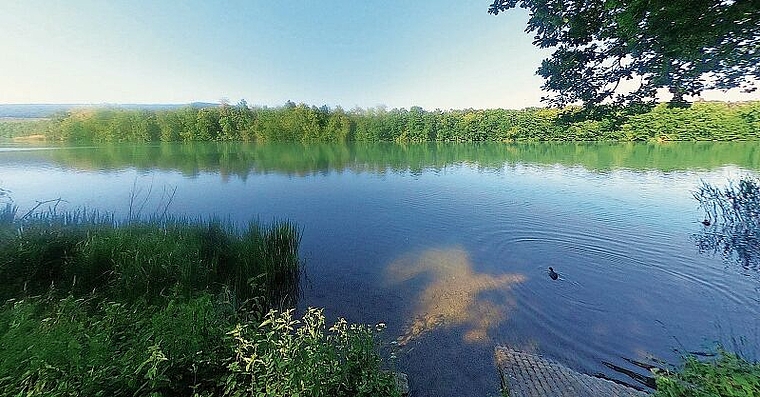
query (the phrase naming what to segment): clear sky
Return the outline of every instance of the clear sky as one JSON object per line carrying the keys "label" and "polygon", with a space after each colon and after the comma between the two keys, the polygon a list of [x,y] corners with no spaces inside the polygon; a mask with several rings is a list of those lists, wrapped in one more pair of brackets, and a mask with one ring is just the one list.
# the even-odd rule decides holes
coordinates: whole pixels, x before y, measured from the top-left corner
{"label": "clear sky", "polygon": [[[64,1],[2,0],[0,7],[0,103],[186,103],[196,101],[217,102],[224,97],[234,103],[242,98],[255,105],[280,105],[289,100],[316,105],[411,107],[416,104],[428,109],[479,108],[540,106],[542,79],[534,74],[546,54],[531,45],[532,37],[524,32],[528,13],[518,9],[495,17],[486,12],[491,0],[438,0],[431,2],[400,0],[368,1],[276,1],[262,0],[214,1],[68,0]],[[714,99],[743,100],[759,97],[733,96]]]}

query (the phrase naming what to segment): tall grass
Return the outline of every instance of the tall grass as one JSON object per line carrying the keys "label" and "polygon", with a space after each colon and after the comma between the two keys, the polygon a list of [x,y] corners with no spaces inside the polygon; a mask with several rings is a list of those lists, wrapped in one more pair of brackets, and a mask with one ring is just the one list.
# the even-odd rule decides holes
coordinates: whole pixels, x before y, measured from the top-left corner
{"label": "tall grass", "polygon": [[159,300],[172,289],[189,296],[201,291],[217,293],[228,288],[234,301],[240,305],[250,300],[263,307],[278,305],[288,306],[294,303],[298,292],[299,269],[298,248],[301,234],[292,223],[280,222],[265,226],[254,221],[241,230],[218,220],[192,220],[183,218],[144,220],[118,224],[111,215],[88,211],[77,211],[61,214],[46,212],[33,215],[20,222],[3,224],[5,238],[0,241],[0,279],[7,280],[0,290],[0,300],[44,294],[52,287],[57,295],[81,296],[93,292],[126,302]]}
{"label": "tall grass", "polygon": [[327,330],[321,311],[310,310],[301,321],[292,317],[292,310],[271,311],[276,308],[293,306],[298,295],[300,233],[291,222],[278,222],[266,225],[254,221],[239,229],[228,222],[180,218],[137,220],[119,223],[111,215],[90,211],[31,213],[15,219],[16,207],[6,207],[0,215],[8,221],[0,224],[0,296],[5,303],[0,304],[0,396],[273,396],[290,395],[315,396],[398,396],[394,376],[382,370],[373,328],[340,322]]}
{"label": "tall grass", "polygon": [[10,301],[0,311],[0,393],[5,396],[236,396],[399,396],[393,375],[383,370],[377,351],[376,329],[339,321],[329,328],[321,311],[310,309],[301,320],[292,316],[292,311],[270,312],[261,323],[251,321],[235,325],[234,313],[224,300],[205,293],[193,298],[173,298],[165,305],[128,304],[70,297],[56,299],[49,297]]}
{"label": "tall grass", "polygon": [[193,389],[215,391],[218,377],[225,373],[225,359],[231,350],[223,341],[229,324],[228,314],[212,296],[203,294],[191,299],[175,298],[165,305],[128,304],[102,300],[94,297],[82,298],[69,297],[58,299],[51,296],[8,301],[0,313],[0,396],[106,396],[191,395]]}
{"label": "tall grass", "polygon": [[18,206],[11,202],[8,202],[4,204],[0,204],[0,225],[4,226],[8,226],[12,224],[15,219],[18,210]]}

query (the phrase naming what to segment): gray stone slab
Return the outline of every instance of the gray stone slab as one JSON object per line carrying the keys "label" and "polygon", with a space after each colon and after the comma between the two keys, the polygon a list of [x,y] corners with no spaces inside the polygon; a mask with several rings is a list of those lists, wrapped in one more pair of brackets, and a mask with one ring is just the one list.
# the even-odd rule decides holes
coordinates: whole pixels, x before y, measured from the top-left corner
{"label": "gray stone slab", "polygon": [[507,347],[497,347],[495,352],[496,360],[502,384],[508,391],[510,397],[649,397],[647,393],[604,379],[595,377],[575,371],[550,359],[513,350]]}

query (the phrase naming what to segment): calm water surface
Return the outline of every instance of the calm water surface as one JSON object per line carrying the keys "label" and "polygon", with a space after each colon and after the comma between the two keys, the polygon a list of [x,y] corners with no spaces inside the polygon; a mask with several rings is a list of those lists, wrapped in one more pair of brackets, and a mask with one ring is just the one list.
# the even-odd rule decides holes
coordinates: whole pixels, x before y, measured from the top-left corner
{"label": "calm water surface", "polygon": [[[301,251],[305,266],[304,290],[298,306],[324,306],[329,317],[369,323],[386,322],[385,341],[397,341],[395,366],[409,375],[414,396],[497,396],[498,380],[493,361],[493,346],[503,344],[552,357],[578,370],[641,386],[630,374],[647,374],[634,363],[677,362],[681,352],[703,351],[717,341],[757,358],[759,282],[755,273],[740,270],[718,257],[698,253],[692,236],[701,231],[701,215],[691,194],[702,180],[719,184],[760,170],[760,149],[756,143],[727,144],[707,143],[658,145],[636,144],[429,145],[268,145],[218,144],[82,147],[37,147],[0,143],[0,186],[10,190],[22,213],[40,200],[63,198],[67,208],[85,207],[110,211],[125,217],[134,192],[133,209],[147,216],[160,211],[176,187],[168,211],[175,214],[229,218],[241,222],[251,219],[291,219],[304,229]],[[562,275],[553,281],[546,273],[550,265]]]}

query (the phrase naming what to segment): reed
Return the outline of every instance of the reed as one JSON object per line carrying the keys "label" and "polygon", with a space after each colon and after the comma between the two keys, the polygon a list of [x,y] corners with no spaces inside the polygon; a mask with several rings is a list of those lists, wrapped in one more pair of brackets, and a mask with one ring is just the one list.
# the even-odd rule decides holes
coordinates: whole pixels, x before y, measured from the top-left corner
{"label": "reed", "polygon": [[693,194],[699,205],[704,210],[705,218],[700,232],[693,237],[701,253],[720,254],[726,261],[735,263],[746,270],[760,271],[760,179],[749,176],[741,178],[738,182],[730,181],[726,187],[713,186],[704,181]]}
{"label": "reed", "polygon": [[18,206],[10,202],[8,202],[3,205],[0,205],[0,225],[8,225],[12,224],[16,216],[18,210]]}
{"label": "reed", "polygon": [[4,238],[0,242],[0,278],[9,281],[0,287],[0,299],[20,298],[48,293],[50,289],[58,296],[83,296],[92,292],[123,302],[162,300],[172,289],[189,296],[206,291],[214,294],[230,290],[232,299],[238,306],[255,299],[254,305],[263,308],[291,306],[297,298],[300,269],[298,254],[300,234],[296,226],[288,222],[277,222],[267,226],[253,221],[241,230],[228,222],[182,218],[150,219],[119,223],[112,215],[84,210],[63,213],[47,212],[36,213],[14,222],[6,222],[13,210],[7,208],[0,219],[6,219],[2,226]]}

